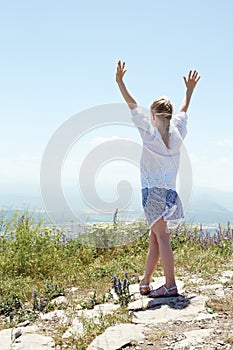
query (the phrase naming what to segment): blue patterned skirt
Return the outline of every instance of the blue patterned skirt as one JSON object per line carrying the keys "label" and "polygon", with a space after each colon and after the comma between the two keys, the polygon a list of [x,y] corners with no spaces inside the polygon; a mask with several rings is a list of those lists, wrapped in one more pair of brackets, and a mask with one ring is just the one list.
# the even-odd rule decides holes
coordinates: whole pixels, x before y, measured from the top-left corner
{"label": "blue patterned skirt", "polygon": [[142,204],[145,214],[147,220],[150,228],[151,228],[156,221],[163,217],[171,226],[180,222],[180,220],[184,218],[183,210],[181,201],[176,191],[169,189],[154,187],[152,188],[146,188],[142,189]]}

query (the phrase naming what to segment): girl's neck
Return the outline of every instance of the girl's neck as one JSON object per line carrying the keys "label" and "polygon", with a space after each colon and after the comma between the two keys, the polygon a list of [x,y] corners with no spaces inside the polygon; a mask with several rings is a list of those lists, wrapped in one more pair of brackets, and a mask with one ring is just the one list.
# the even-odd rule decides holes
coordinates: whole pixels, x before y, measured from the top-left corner
{"label": "girl's neck", "polygon": [[154,125],[159,131],[162,137],[162,138],[166,137],[167,133],[166,127],[162,119],[159,119],[155,120],[153,124],[154,124]]}
{"label": "girl's neck", "polygon": [[157,125],[157,128],[159,131],[163,139],[165,136],[166,138],[167,132],[163,125],[159,125],[158,127]]}

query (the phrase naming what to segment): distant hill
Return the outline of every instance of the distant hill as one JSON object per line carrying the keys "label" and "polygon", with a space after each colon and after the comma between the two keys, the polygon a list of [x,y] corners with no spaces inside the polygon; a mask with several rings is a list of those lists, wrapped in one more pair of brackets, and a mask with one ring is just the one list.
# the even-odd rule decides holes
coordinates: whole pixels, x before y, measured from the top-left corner
{"label": "distant hill", "polygon": [[[200,189],[193,191],[192,196],[188,210],[185,214],[185,218],[187,222],[193,222],[194,224],[213,225],[220,223],[224,225],[229,221],[233,223],[233,193],[210,189]],[[40,196],[36,197],[24,196],[20,197],[14,196],[10,196],[6,197],[2,197],[2,215],[12,216],[12,215],[16,208],[21,213],[25,212],[25,208],[29,209],[37,222],[43,217],[47,217],[46,213],[43,209],[43,207]],[[113,214],[105,215],[91,211],[84,209],[82,201],[78,209],[82,212],[81,220],[90,222],[107,221],[112,221],[113,217]],[[119,212],[118,217],[124,220],[129,221],[139,218],[143,212],[141,205],[141,198],[140,195],[133,201],[133,206],[131,209],[124,212]],[[74,202],[78,202],[76,197]]]}
{"label": "distant hill", "polygon": [[227,209],[223,206],[211,200],[205,199],[201,200],[195,200],[191,201],[190,206],[185,216],[187,221],[193,221],[194,223],[211,224],[221,223],[225,224],[229,221],[233,221],[233,212]]}

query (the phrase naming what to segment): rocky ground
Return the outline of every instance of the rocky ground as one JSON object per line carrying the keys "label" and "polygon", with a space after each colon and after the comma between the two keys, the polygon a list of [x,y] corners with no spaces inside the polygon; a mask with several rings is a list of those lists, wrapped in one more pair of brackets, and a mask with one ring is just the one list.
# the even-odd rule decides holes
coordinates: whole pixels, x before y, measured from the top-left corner
{"label": "rocky ground", "polygon": [[[132,322],[111,327],[94,339],[92,343],[88,346],[88,350],[114,350],[118,349],[137,350],[150,350],[203,349],[233,349],[233,314],[232,310],[233,298],[233,269],[230,269],[221,273],[221,277],[213,278],[211,282],[194,276],[192,278],[184,277],[178,279],[177,284],[181,296],[174,298],[164,298],[150,299],[146,297],[141,297],[138,292],[138,284],[130,285],[130,290],[135,299],[128,305],[129,312],[132,316]],[[82,335],[83,331],[82,317],[98,320],[98,315],[110,313],[119,308],[119,304],[109,303],[96,306],[92,309],[83,311],[77,303],[74,309],[69,307],[74,299],[76,289],[70,290],[69,297],[59,297],[55,301],[57,308],[49,313],[40,315],[39,319],[32,324],[27,321],[14,328],[0,330],[0,350],[45,350],[54,349],[58,350],[69,349],[77,349],[69,344],[69,339]],[[159,277],[154,279],[152,285],[156,287],[164,283],[164,279]],[[59,330],[63,345],[54,345],[62,342],[56,342]]]}
{"label": "rocky ground", "polygon": [[[128,350],[149,350],[198,349],[233,349],[233,319],[231,315],[224,311],[215,312],[207,305],[212,303],[230,298],[233,303],[233,288],[231,284],[227,283],[233,275],[233,271],[226,271],[222,273],[222,277],[213,282],[210,286],[204,280],[197,278],[178,280],[177,283],[180,291],[184,297],[148,300],[146,297],[140,298],[136,301],[130,304],[129,308],[133,314],[132,321],[132,329],[135,325],[140,326],[135,329],[135,341],[130,341],[126,343],[128,334],[128,339],[132,336],[129,328],[126,333],[125,327],[112,327],[111,332],[107,331],[93,341],[87,350],[106,349],[117,349],[117,345],[110,344],[109,340],[114,339],[118,339],[119,348],[121,347]],[[157,286],[162,283],[162,279],[156,278],[154,284]],[[190,285],[185,287],[185,281]],[[124,338],[125,346],[122,343]]]}

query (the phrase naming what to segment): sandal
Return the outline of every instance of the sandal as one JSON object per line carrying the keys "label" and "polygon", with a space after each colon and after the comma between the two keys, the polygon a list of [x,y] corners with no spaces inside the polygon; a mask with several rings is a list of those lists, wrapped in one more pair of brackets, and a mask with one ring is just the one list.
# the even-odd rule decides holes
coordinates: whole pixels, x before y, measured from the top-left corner
{"label": "sandal", "polygon": [[[176,290],[177,290],[177,286],[175,286],[168,288],[164,285],[154,290],[151,290],[149,294],[148,293],[148,297],[153,298],[160,298],[173,297],[177,297],[180,295],[177,293],[170,293],[171,291]],[[158,291],[158,290],[162,288],[163,288],[163,294],[159,294]]]}
{"label": "sandal", "polygon": [[140,293],[143,297],[143,295],[149,295],[151,291],[151,288],[149,284],[142,284],[140,285],[139,286]]}

